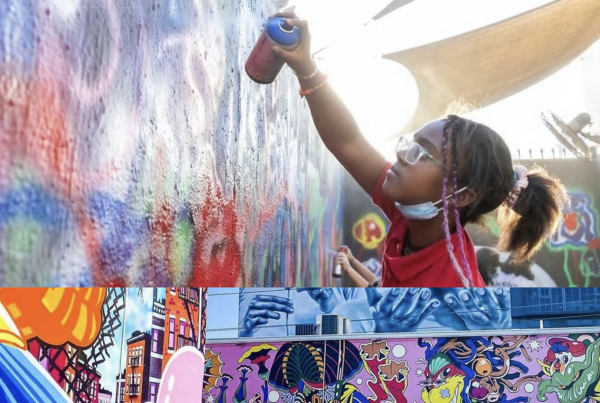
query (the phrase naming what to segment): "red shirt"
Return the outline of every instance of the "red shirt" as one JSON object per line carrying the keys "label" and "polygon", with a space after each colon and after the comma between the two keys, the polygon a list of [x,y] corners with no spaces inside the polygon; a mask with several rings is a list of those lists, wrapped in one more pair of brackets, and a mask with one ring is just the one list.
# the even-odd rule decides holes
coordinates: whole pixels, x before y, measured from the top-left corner
{"label": "red shirt", "polygon": [[[394,202],[383,195],[382,186],[385,180],[386,174],[391,166],[388,162],[381,174],[376,187],[371,195],[373,203],[383,211],[391,223],[390,227],[386,236],[382,267],[382,287],[464,287],[463,282],[453,267],[446,245],[445,238],[424,249],[405,256],[401,256],[403,244],[408,228],[408,221],[396,207]],[[482,287],[486,286],[478,270],[477,265],[476,253],[471,239],[467,232],[463,230],[465,252],[473,280],[473,287]],[[463,266],[460,253],[458,236],[456,232],[451,235],[455,256],[461,267]]]}

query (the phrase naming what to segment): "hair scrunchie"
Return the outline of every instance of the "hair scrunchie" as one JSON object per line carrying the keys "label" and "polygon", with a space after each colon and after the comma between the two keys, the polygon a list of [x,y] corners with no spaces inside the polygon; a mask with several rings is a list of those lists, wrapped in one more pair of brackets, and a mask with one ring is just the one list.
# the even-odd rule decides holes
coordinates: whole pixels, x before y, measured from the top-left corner
{"label": "hair scrunchie", "polygon": [[529,183],[527,175],[528,171],[526,167],[522,165],[516,165],[513,167],[514,171],[514,183],[512,188],[506,200],[507,206],[512,209],[519,197],[522,191],[527,188]]}

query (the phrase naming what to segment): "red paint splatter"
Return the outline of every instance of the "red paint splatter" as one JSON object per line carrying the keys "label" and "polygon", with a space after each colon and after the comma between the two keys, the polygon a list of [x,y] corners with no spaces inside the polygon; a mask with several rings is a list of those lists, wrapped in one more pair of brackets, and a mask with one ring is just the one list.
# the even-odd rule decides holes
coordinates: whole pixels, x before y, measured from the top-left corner
{"label": "red paint splatter", "polygon": [[592,250],[595,249],[600,249],[600,238],[594,238],[588,242],[588,249]]}
{"label": "red paint splatter", "polygon": [[145,282],[154,280],[161,282],[166,278],[164,271],[168,271],[169,279],[173,279],[175,273],[171,263],[171,249],[173,234],[173,230],[175,223],[175,215],[171,206],[167,203],[163,201],[158,208],[158,210],[152,220],[150,225],[151,249],[148,278]]}
{"label": "red paint splatter", "polygon": [[193,272],[188,285],[192,287],[204,287],[209,285],[214,287],[225,286],[235,286],[240,285],[242,269],[242,248],[238,243],[236,239],[238,228],[238,219],[235,209],[235,200],[225,201],[219,186],[213,191],[213,185],[210,180],[206,180],[208,197],[200,204],[199,210],[194,217],[196,225]]}
{"label": "red paint splatter", "polygon": [[578,226],[578,221],[579,213],[575,212],[573,212],[565,214],[564,220],[564,224],[567,230],[571,232],[576,230]]}
{"label": "red paint splatter", "polygon": [[55,186],[59,191],[69,194],[72,186],[74,167],[74,139],[68,135],[64,106],[58,84],[49,79],[37,78],[27,81],[22,77],[14,77],[0,76],[0,110],[2,110],[2,150],[10,154],[13,162],[25,163],[27,168],[34,171],[37,176],[44,178]]}

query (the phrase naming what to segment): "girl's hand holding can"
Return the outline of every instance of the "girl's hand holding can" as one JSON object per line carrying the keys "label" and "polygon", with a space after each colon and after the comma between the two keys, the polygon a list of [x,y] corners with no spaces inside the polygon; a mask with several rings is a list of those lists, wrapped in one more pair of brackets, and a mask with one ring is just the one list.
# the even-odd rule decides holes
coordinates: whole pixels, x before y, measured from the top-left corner
{"label": "girl's hand holding can", "polygon": [[286,23],[291,26],[298,27],[300,34],[300,39],[298,45],[292,50],[285,50],[278,46],[273,46],[272,51],[300,76],[308,76],[314,71],[314,63],[311,56],[310,45],[311,38],[307,21],[298,18],[294,12],[285,12],[273,15],[269,18],[281,17],[286,18]]}

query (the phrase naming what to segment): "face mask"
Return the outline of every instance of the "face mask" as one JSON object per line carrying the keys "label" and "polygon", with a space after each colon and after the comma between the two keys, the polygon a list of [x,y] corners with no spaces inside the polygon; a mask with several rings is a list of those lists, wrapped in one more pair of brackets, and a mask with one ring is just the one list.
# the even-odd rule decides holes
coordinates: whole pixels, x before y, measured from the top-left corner
{"label": "face mask", "polygon": [[[443,201],[443,199],[441,199],[434,203],[429,202],[413,205],[402,205],[397,202],[395,204],[397,209],[401,212],[404,217],[408,219],[419,220],[427,220],[435,217],[444,207],[438,208],[435,206]],[[454,194],[457,194],[467,189],[467,187],[463,187],[463,188],[459,190]],[[449,194],[446,198],[447,199],[453,196],[453,194]]]}

